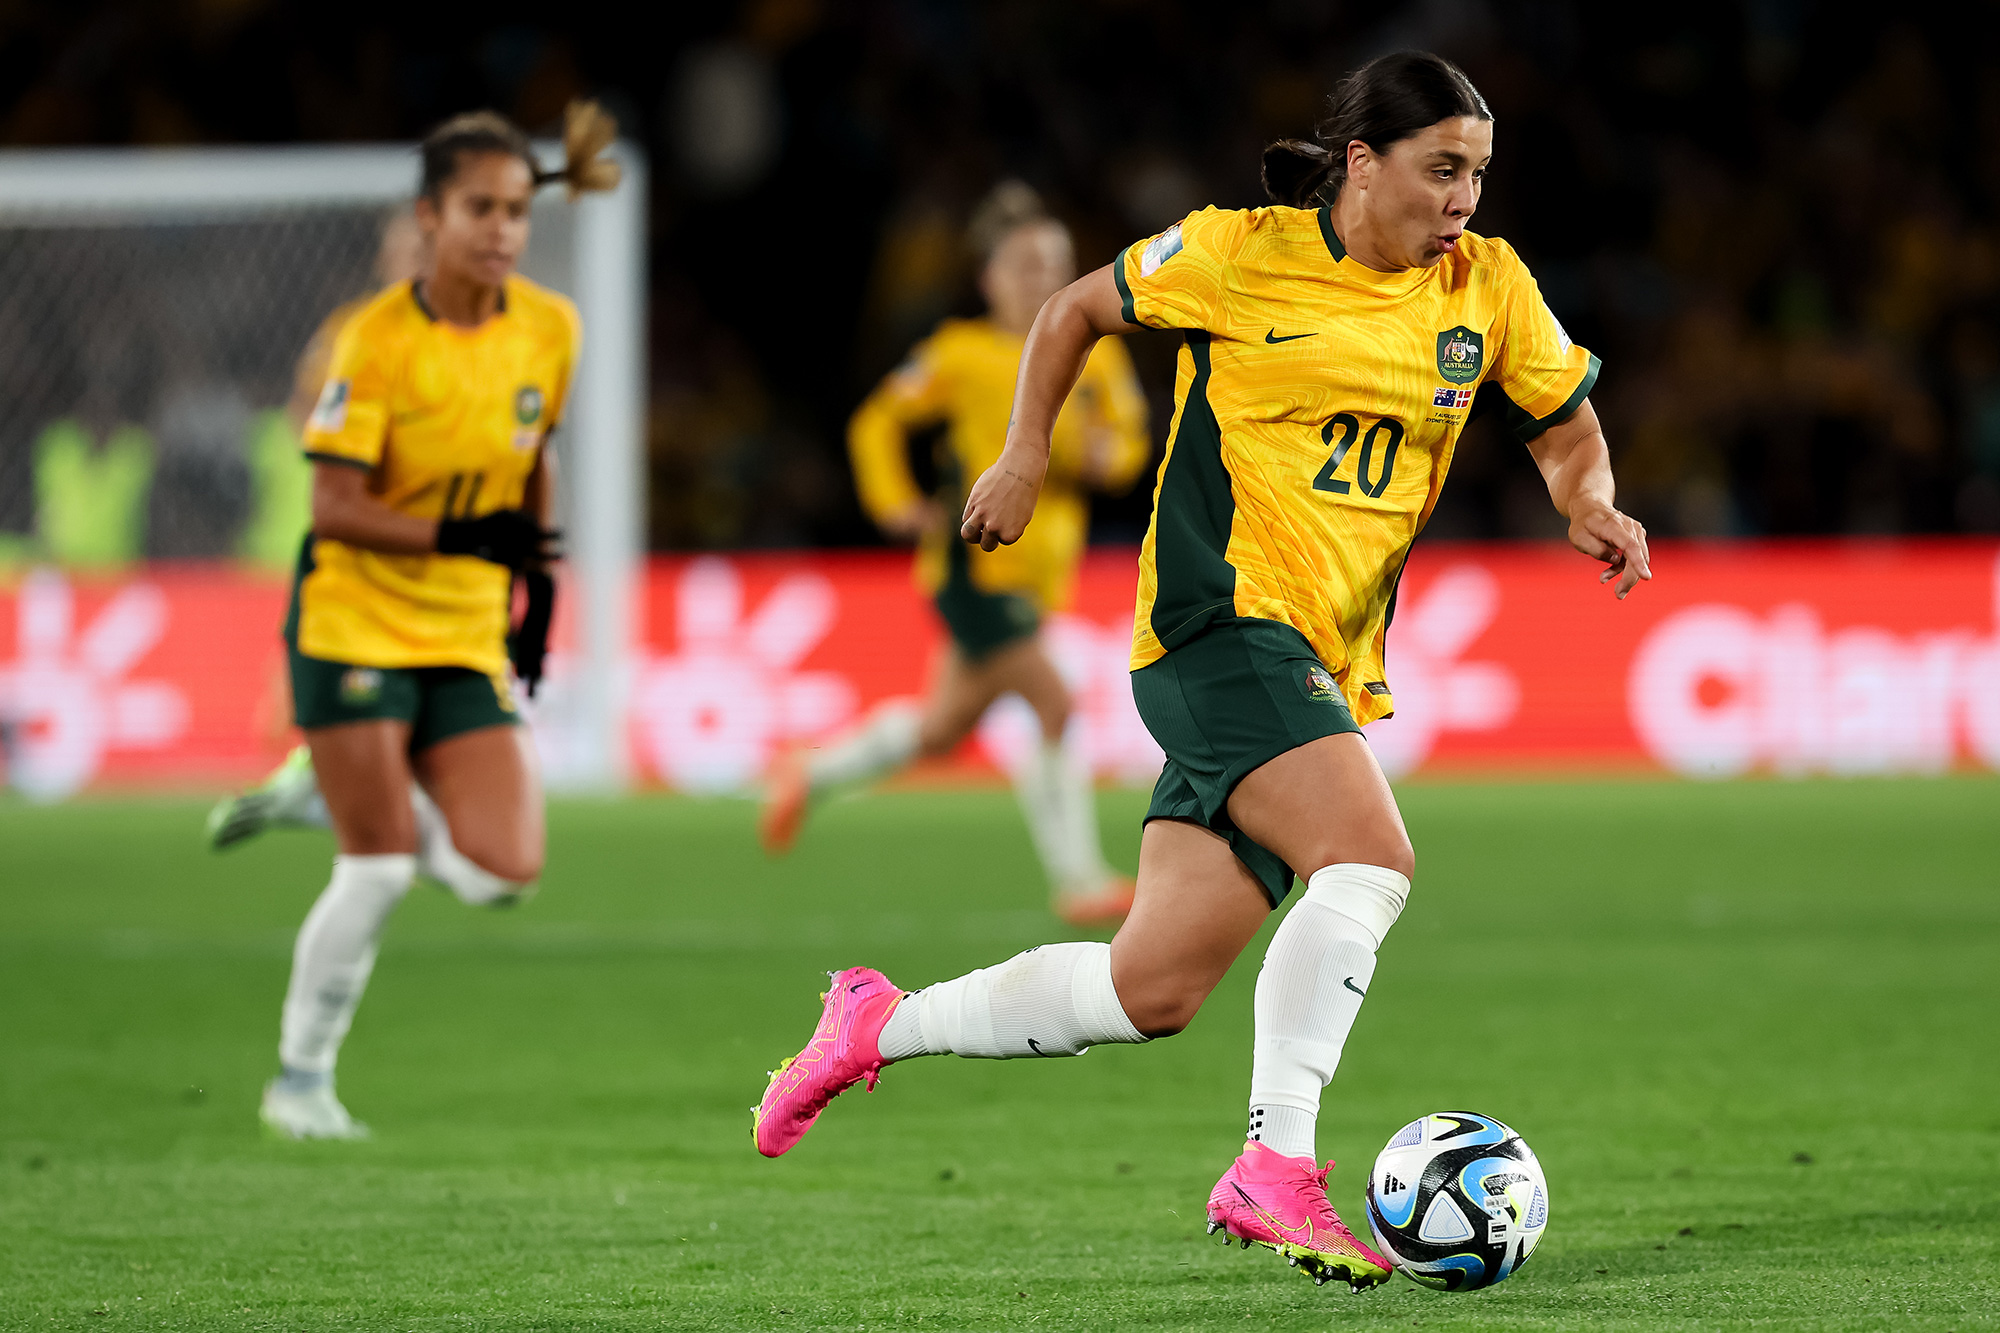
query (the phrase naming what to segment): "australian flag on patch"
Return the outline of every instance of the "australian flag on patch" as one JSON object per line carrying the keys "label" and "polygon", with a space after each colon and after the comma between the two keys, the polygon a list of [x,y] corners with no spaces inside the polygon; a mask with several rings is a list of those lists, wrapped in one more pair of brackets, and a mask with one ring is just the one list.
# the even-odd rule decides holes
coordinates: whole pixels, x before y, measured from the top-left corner
{"label": "australian flag on patch", "polygon": [[1460,409],[1466,408],[1472,402],[1473,390],[1469,388],[1438,387],[1434,390],[1433,407]]}

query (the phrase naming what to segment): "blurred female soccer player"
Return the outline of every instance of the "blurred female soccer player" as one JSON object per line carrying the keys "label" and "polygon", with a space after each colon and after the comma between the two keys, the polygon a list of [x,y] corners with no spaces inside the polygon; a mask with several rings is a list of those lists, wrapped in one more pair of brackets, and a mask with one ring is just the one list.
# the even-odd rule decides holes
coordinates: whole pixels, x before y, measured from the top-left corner
{"label": "blurred female soccer player", "polygon": [[[1087,487],[1122,491],[1135,481],[1149,454],[1145,402],[1127,353],[1115,336],[1093,342],[1073,399],[1054,422],[1041,511],[1034,532],[1007,549],[974,550],[958,537],[953,516],[962,506],[967,483],[1000,457],[1024,339],[1043,303],[1075,277],[1071,237],[1028,186],[1012,181],[997,188],[976,212],[969,231],[989,312],[982,319],[946,320],[862,405],[850,423],[850,450],[861,499],[879,526],[891,536],[918,542],[917,581],[931,596],[950,635],[923,706],[884,705],[858,730],[823,751],[782,757],[770,780],[761,832],[768,851],[788,851],[815,795],[882,777],[920,758],[949,754],[1000,695],[1015,692],[1034,709],[1041,740],[1014,775],[1020,803],[1045,869],[1057,913],[1075,925],[1121,920],[1132,902],[1132,881],[1113,872],[1103,859],[1087,763],[1066,738],[1072,700],[1039,634],[1041,615],[1069,601],[1088,532]],[[908,456],[910,432],[941,423],[947,426],[940,468],[951,509],[925,496],[913,476]]]}
{"label": "blurred female soccer player", "polygon": [[1135,702],[1168,756],[1144,828],[1135,908],[1112,944],[1058,943],[906,996],[876,970],[857,966],[835,976],[813,1041],[773,1077],[756,1115],[756,1144],[774,1157],[796,1144],[831,1098],[895,1060],[940,1053],[996,1058],[1077,1054],[1097,1043],[1138,1043],[1181,1031],[1298,876],[1308,887],[1275,933],[1257,982],[1248,1140],[1207,1201],[1210,1228],[1280,1251],[1317,1278],[1367,1286],[1386,1280],[1389,1264],[1339,1222],[1314,1157],[1318,1106],[1408,891],[1415,859],[1392,793],[1359,730],[1394,707],[1382,660],[1388,611],[1409,546],[1434,504],[1476,387],[1491,384],[1511,433],[1534,455],[1577,549],[1602,561],[1620,599],[1649,574],[1645,530],[1616,509],[1607,446],[1587,397],[1598,361],[1567,338],[1510,246],[1468,232],[1493,144],[1491,113],[1463,73],[1436,55],[1403,52],[1371,61],[1340,84],[1315,142],[1283,141],[1266,148],[1263,180],[1279,207],[1197,212],[1051,299],[1030,334],[1005,452],[972,489],[962,531],[985,548],[1016,541],[1028,525],[1048,465],[1050,426],[1094,339],[1140,325],[1185,330],[1174,427],[1142,556],[1133,659]]}
{"label": "blurred female soccer player", "polygon": [[[295,712],[338,844],[332,877],[299,933],[281,1024],[281,1074],[264,1089],[262,1120],[288,1137],[351,1138],[365,1134],[334,1095],[334,1061],[374,962],[378,934],[420,866],[471,904],[510,903],[539,875],[543,856],[542,800],[528,736],[518,727],[508,657],[530,684],[538,674],[552,587],[543,566],[554,554],[552,461],[545,444],[563,409],[581,334],[573,306],[513,273],[529,239],[529,205],[539,184],[560,178],[574,193],[615,185],[617,166],[597,158],[616,128],[594,105],[574,106],[567,121],[565,168],[544,174],[525,135],[499,115],[479,112],[450,119],[424,140],[417,216],[428,260],[422,276],[384,291],[349,320],[336,339],[325,387],[303,437],[314,466],[313,529],[303,547],[286,628]],[[529,584],[529,620],[509,645],[511,588],[517,575]]]}

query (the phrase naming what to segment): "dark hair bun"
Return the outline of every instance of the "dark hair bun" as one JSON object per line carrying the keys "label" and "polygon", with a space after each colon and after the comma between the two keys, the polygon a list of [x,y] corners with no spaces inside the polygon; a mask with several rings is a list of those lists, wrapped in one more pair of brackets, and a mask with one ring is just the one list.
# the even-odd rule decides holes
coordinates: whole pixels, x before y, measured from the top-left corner
{"label": "dark hair bun", "polygon": [[1275,202],[1295,207],[1304,207],[1316,202],[1318,193],[1328,179],[1333,167],[1333,154],[1321,144],[1306,140],[1284,139],[1269,144],[1263,151],[1261,178],[1266,194]]}
{"label": "dark hair bun", "polygon": [[1329,100],[1328,115],[1316,129],[1314,140],[1281,139],[1264,149],[1262,177],[1267,193],[1278,203],[1305,208],[1337,197],[1346,179],[1348,146],[1359,139],[1377,154],[1387,153],[1395,144],[1449,118],[1470,116],[1488,122],[1493,116],[1482,96],[1458,67],[1432,52],[1402,51],[1377,57],[1342,79]]}

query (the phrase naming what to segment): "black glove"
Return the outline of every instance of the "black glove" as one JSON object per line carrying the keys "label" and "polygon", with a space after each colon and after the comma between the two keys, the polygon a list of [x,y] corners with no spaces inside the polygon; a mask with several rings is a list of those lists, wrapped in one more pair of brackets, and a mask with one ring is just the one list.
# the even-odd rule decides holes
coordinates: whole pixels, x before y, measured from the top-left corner
{"label": "black glove", "polygon": [[544,569],[532,568],[520,572],[515,576],[524,584],[526,593],[525,608],[521,623],[508,634],[508,652],[516,675],[532,699],[542,677],[555,601],[555,586],[552,578]]}
{"label": "black glove", "polygon": [[518,571],[560,557],[560,531],[543,529],[535,517],[523,510],[499,510],[474,519],[442,519],[438,525],[435,550],[440,554],[471,556]]}

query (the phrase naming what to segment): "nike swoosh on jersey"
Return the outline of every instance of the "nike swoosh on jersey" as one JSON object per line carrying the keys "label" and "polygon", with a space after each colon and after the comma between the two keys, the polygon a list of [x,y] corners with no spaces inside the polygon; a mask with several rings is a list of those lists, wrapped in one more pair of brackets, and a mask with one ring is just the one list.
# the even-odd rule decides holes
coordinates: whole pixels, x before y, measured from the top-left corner
{"label": "nike swoosh on jersey", "polygon": [[1317,336],[1317,332],[1310,332],[1280,336],[1276,335],[1274,326],[1267,334],[1265,340],[1267,344],[1277,344],[1310,337]]}

